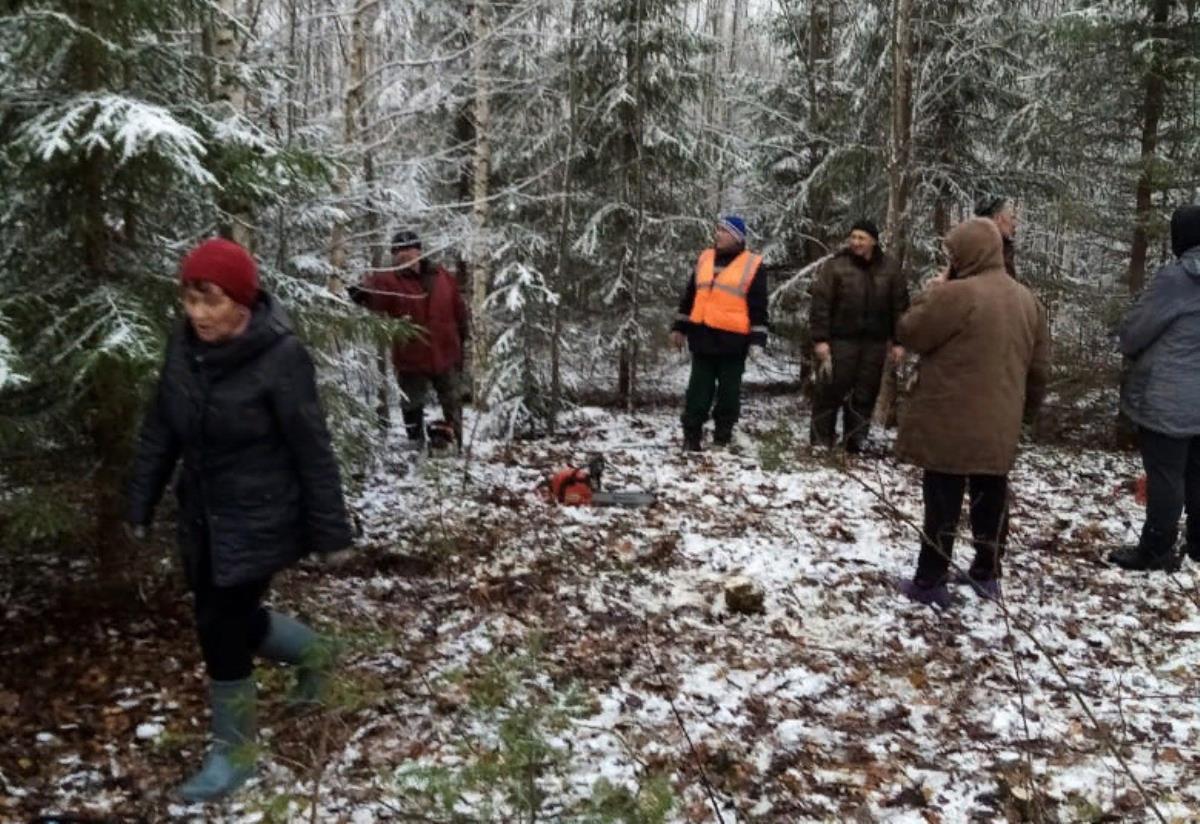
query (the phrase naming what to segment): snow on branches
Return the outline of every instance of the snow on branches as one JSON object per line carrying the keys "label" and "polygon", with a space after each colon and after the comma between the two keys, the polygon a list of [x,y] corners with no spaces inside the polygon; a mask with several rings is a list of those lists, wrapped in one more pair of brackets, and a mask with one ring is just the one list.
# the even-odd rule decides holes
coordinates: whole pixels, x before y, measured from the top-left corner
{"label": "snow on branches", "polygon": [[151,156],[167,163],[184,176],[202,185],[216,185],[216,179],[202,163],[206,148],[200,135],[164,107],[115,93],[95,94],[83,93],[41,111],[23,126],[17,139],[33,157],[47,164],[59,156],[86,156],[98,151],[110,155],[118,168],[138,159]]}

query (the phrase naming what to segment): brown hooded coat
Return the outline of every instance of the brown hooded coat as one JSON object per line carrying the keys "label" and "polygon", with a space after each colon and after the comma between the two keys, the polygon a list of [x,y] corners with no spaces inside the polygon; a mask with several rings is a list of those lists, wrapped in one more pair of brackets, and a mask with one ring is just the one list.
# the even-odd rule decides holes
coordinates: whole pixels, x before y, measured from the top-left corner
{"label": "brown hooded coat", "polygon": [[901,413],[896,453],[903,460],[937,472],[966,475],[1007,475],[1015,461],[1023,417],[1031,420],[1044,398],[1049,362],[1049,337],[1044,309],[1029,289],[1006,274],[1000,233],[989,219],[974,218],[958,225],[944,242],[959,279],[934,285],[915,299],[910,310],[898,321],[897,341],[920,357],[917,385]]}

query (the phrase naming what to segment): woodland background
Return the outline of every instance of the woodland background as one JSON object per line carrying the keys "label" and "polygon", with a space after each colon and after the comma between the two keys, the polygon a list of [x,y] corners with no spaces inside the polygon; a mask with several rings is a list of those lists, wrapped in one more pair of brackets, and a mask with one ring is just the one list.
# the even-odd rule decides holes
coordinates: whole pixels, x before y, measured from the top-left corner
{"label": "woodland background", "polygon": [[554,432],[560,412],[583,399],[629,407],[674,399],[652,380],[676,296],[718,212],[744,213],[773,280],[777,348],[802,352],[807,277],[856,217],[873,216],[915,282],[937,265],[939,238],[984,193],[1005,193],[1020,204],[1019,272],[1051,309],[1060,400],[1117,382],[1110,336],[1117,317],[1167,252],[1170,209],[1196,197],[1200,183],[1200,27],[1195,0],[843,0],[523,0],[519,2],[372,0],[9,0],[0,26],[0,536],[9,547],[75,546],[107,563],[126,550],[119,533],[121,491],[132,435],[172,317],[177,260],[199,238],[220,232],[249,245],[320,358],[326,398],[349,479],[359,478],[384,436],[376,421],[390,382],[378,354],[390,330],[344,300],[342,285],[388,263],[387,240],[396,228],[418,228],[430,256],[457,271],[475,314],[475,334],[469,364],[481,435],[530,436]]}
{"label": "woodland background", "polygon": [[[383,821],[569,821],[593,824],[731,821],[1191,821],[1200,805],[1200,582],[1194,566],[1169,576],[1131,576],[1105,566],[1106,551],[1137,536],[1136,459],[1112,450],[1120,369],[1112,330],[1168,250],[1169,213],[1200,195],[1200,3],[1193,0],[122,0],[0,1],[0,660],[0,818],[79,810],[94,820]],[[169,502],[146,544],[130,544],[120,526],[131,443],[177,307],[176,267],[188,247],[218,232],[248,245],[314,353],[362,550],[340,571],[300,567],[277,580],[273,597],[347,642],[338,699],[316,717],[293,717],[277,701],[286,674],[262,668],[264,764],[253,786],[227,810],[182,810],[169,792],[204,750],[204,689],[189,600],[172,568]],[[962,598],[945,614],[900,603],[892,583],[910,572],[921,508],[919,475],[883,454],[862,463],[807,450],[804,390],[806,291],[814,268],[860,216],[876,219],[915,287],[939,265],[939,237],[987,193],[1014,197],[1020,214],[1016,269],[1049,308],[1056,356],[1049,404],[1017,467],[1004,602]],[[399,228],[420,230],[428,256],[456,271],[474,311],[466,455],[422,462],[402,450],[384,347],[395,327],[348,302],[343,287],[389,262],[388,239]],[[677,411],[688,364],[665,345],[678,294],[718,213],[743,213],[772,280],[774,332],[769,352],[749,363],[742,425],[749,449],[691,459],[678,452]],[[654,488],[656,506],[627,511],[549,507],[532,492],[547,471],[581,461],[584,450],[605,453],[614,485]],[[728,607],[731,580],[758,588],[759,608],[743,615]]]}

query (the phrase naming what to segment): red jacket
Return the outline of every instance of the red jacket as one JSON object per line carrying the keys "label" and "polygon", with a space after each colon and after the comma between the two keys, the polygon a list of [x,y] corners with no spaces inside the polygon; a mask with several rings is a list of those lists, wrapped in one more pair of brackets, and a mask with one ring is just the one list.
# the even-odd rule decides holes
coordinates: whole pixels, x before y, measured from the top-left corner
{"label": "red jacket", "polygon": [[460,368],[463,360],[463,347],[468,331],[468,314],[455,277],[442,267],[423,263],[419,274],[392,270],[375,271],[368,275],[359,286],[351,289],[351,298],[371,310],[410,321],[423,330],[417,337],[393,343],[392,354],[394,366],[398,373],[434,375]]}

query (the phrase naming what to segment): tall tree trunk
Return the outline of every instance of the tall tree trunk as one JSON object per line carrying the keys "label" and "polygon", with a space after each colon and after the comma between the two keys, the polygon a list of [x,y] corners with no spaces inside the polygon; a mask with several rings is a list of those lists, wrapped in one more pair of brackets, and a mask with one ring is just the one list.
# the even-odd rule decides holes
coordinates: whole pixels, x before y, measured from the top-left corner
{"label": "tall tree trunk", "polygon": [[[369,148],[372,117],[366,105],[369,50],[369,34],[378,6],[378,0],[355,0],[351,17],[349,47],[343,50],[347,82],[343,102],[343,146],[347,154],[338,167],[332,188],[346,216],[334,223],[330,240],[330,262],[333,270],[326,287],[335,294],[344,294],[344,281],[348,276],[349,240],[352,234],[355,206],[350,197],[354,154],[359,153],[367,201],[366,218],[369,227],[368,236],[371,240],[370,265],[373,269],[382,268],[383,260],[377,213],[372,208],[370,194],[375,178],[374,152]],[[380,428],[385,431],[390,427],[389,386],[391,379],[389,364],[390,341],[380,340],[375,345],[374,363],[377,375],[375,406],[376,420]]]}
{"label": "tall tree trunk", "polygon": [[1130,293],[1139,293],[1145,284],[1147,254],[1149,245],[1149,226],[1153,218],[1152,198],[1159,137],[1159,124],[1163,111],[1166,93],[1166,83],[1162,40],[1168,36],[1167,25],[1173,0],[1152,0],[1150,33],[1156,42],[1152,47],[1153,51],[1144,81],[1145,85],[1141,139],[1140,167],[1135,196],[1135,215],[1128,276]]}
{"label": "tall tree trunk", "polygon": [[[107,153],[103,148],[97,147],[88,153],[83,165],[81,180],[83,199],[81,214],[76,220],[81,241],[84,268],[94,279],[106,276],[109,269],[109,234],[106,217],[104,175]],[[76,45],[79,70],[79,88],[86,92],[98,92],[104,84],[104,52],[98,38],[80,38]],[[81,0],[75,9],[80,21],[90,32],[97,29],[97,4],[89,0]]]}
{"label": "tall tree trunk", "polygon": [[903,268],[906,248],[906,215],[911,161],[912,33],[911,28],[913,0],[893,0],[893,86],[892,90],[888,172],[888,207],[883,244]]}
{"label": "tall tree trunk", "polygon": [[[888,175],[888,208],[884,238],[884,245],[902,271],[905,263],[907,240],[907,222],[906,218],[911,159],[912,33],[911,29],[913,0],[894,0],[893,69]],[[898,390],[895,370],[889,362],[885,368],[876,407],[876,417],[886,426],[894,426],[896,415],[896,401]]]}
{"label": "tall tree trunk", "polygon": [[[301,67],[298,50],[299,23],[298,0],[287,0],[288,47],[284,68],[287,78],[285,86],[287,102],[285,108],[284,145],[288,150],[292,148],[299,117],[296,96],[298,76]],[[276,228],[277,250],[276,267],[280,270],[284,270],[290,251],[290,246],[287,228],[287,207],[281,198],[276,207]]]}
{"label": "tall tree trunk", "polygon": [[568,138],[563,169],[560,223],[554,277],[551,286],[558,298],[552,309],[552,322],[550,348],[551,368],[551,381],[548,414],[548,430],[550,435],[556,434],[558,417],[562,403],[561,357],[562,315],[562,300],[565,290],[565,271],[568,258],[570,230],[572,219],[572,198],[574,157],[578,136],[577,109],[577,65],[579,26],[579,8],[581,0],[572,0],[571,4],[568,45]]}
{"label": "tall tree trunk", "polygon": [[[215,83],[212,92],[216,101],[223,102],[232,118],[243,115],[246,110],[246,91],[235,69],[240,53],[239,30],[239,9],[237,0],[218,0],[211,35],[211,58],[215,64]],[[229,220],[222,228],[222,233],[248,249],[253,250],[255,245],[252,208],[243,198],[222,194],[218,200],[220,207]]]}
{"label": "tall tree trunk", "polygon": [[[955,165],[954,147],[961,142],[962,121],[963,113],[952,96],[945,96],[934,104],[934,144],[942,170],[951,170]],[[949,171],[942,171],[942,177],[937,186],[932,219],[935,238],[942,238],[949,232],[952,216],[953,198],[947,178]],[[938,3],[938,16],[934,22],[945,31],[953,31],[961,10],[959,0]]]}
{"label": "tall tree trunk", "polygon": [[[722,84],[722,114],[721,118],[722,134],[720,138],[722,149],[719,161],[716,191],[716,211],[720,212],[725,206],[725,190],[730,174],[730,158],[733,154],[732,147],[732,124],[733,104],[727,91]],[[738,67],[737,60],[742,12],[742,0],[732,0],[732,12],[728,42],[725,45],[728,51],[726,80],[732,80]]]}
{"label": "tall tree trunk", "polygon": [[[618,276],[622,284],[621,302],[623,313],[618,371],[618,399],[622,406],[632,409],[635,400],[640,329],[639,289],[644,203],[642,195],[643,157],[642,153],[644,106],[642,66],[643,9],[642,0],[634,0],[635,39],[626,48],[626,71],[634,86],[634,103],[632,111],[626,107],[626,122],[623,127],[623,161],[625,170],[623,186],[623,216],[632,208],[636,216],[632,230],[634,247],[631,255],[627,249],[622,255]],[[620,237],[627,240],[630,233],[630,221],[626,216]]]}
{"label": "tall tree trunk", "polygon": [[490,12],[488,0],[477,0],[472,9],[474,43],[471,51],[470,66],[474,87],[472,118],[474,130],[474,145],[472,163],[472,212],[474,228],[470,258],[471,268],[471,304],[473,325],[472,344],[472,370],[473,398],[477,408],[486,409],[488,401],[484,382],[487,371],[490,334],[486,320],[486,303],[490,278],[490,241],[488,237],[491,221],[490,189],[491,155],[490,131],[491,125],[491,88],[489,52]]}
{"label": "tall tree trunk", "polygon": [[[823,122],[823,104],[821,90],[828,86],[818,85],[819,67],[829,64],[832,21],[832,9],[826,8],[823,17],[821,4],[812,0],[809,12],[809,29],[805,52],[808,93],[807,107],[809,128],[812,136],[806,148],[808,163],[808,177],[813,176],[825,159],[826,151],[824,144],[816,137]],[[829,210],[829,186],[822,185],[810,188],[807,208],[810,218],[811,234],[804,242],[804,264],[810,263],[825,254],[827,237],[816,237],[817,228],[825,225]]]}
{"label": "tall tree trunk", "polygon": [[[343,145],[350,154],[362,151],[362,137],[366,116],[364,112],[368,14],[376,7],[376,0],[356,0],[352,13],[349,48],[345,51],[348,81],[343,102]],[[346,217],[336,222],[333,228],[330,246],[330,261],[335,273],[330,278],[329,289],[338,293],[342,292],[348,256],[348,239],[351,233],[353,207],[346,199],[349,193],[352,165],[344,161],[338,168],[334,188]],[[364,154],[361,162],[368,168],[372,161]]]}
{"label": "tall tree trunk", "polygon": [[[119,577],[129,548],[123,535],[121,481],[130,459],[130,422],[136,416],[135,395],[129,388],[137,383],[128,362],[107,353],[96,358],[88,372],[88,396],[83,407],[86,411],[85,427],[97,465],[89,479],[93,495],[93,540],[100,577],[107,583]],[[89,153],[83,164],[79,213],[72,224],[81,252],[84,271],[97,286],[116,275],[110,263],[110,239],[107,218],[105,170],[109,161],[107,152],[97,149]],[[105,87],[107,66],[104,51],[98,39],[87,37],[77,43],[78,87],[85,92],[99,92]],[[102,30],[97,3],[81,0],[74,9],[80,23],[90,31]]]}
{"label": "tall tree trunk", "polygon": [[[725,0],[708,0],[704,5],[706,17],[705,21],[713,46],[710,50],[707,59],[705,86],[703,102],[699,110],[700,114],[699,133],[707,136],[704,152],[707,159],[706,167],[710,169],[719,169],[722,162],[722,136],[715,134],[713,127],[718,119],[720,91],[719,73]],[[712,208],[714,212],[721,209],[721,198],[718,179],[718,187],[713,193]]]}
{"label": "tall tree trunk", "polygon": [[637,0],[637,21],[636,44],[637,52],[635,89],[636,99],[636,164],[635,193],[636,215],[634,242],[633,270],[630,280],[630,328],[632,333],[629,362],[628,394],[626,398],[626,408],[632,410],[637,394],[641,331],[641,279],[643,262],[645,214],[644,181],[645,175],[644,152],[645,104],[643,46],[644,27],[643,12],[643,0]]}

